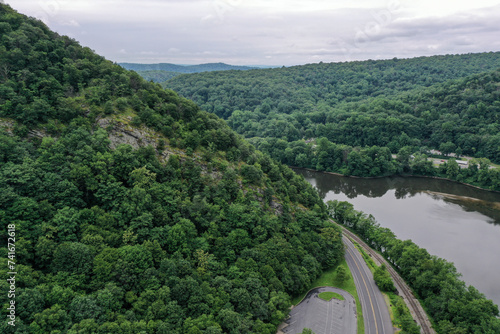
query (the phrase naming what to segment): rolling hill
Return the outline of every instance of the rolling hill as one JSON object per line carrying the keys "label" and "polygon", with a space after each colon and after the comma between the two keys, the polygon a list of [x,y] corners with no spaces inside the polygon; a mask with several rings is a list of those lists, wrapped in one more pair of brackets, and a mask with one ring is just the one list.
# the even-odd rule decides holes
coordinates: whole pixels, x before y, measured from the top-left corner
{"label": "rolling hill", "polygon": [[[444,177],[493,190],[500,190],[500,180],[497,172],[483,172],[488,175],[479,176],[477,169],[488,170],[489,162],[482,160],[471,169],[456,171],[454,164],[439,170],[424,162],[431,149],[500,162],[499,78],[500,52],[453,55],[345,63],[317,64],[243,72],[203,73],[184,75],[168,80],[164,85],[195,101],[203,108],[227,119],[228,123],[235,131],[249,139],[260,149],[280,161],[289,165],[358,176],[385,176],[397,174],[411,174]],[[417,162],[407,159],[416,153],[423,158]],[[390,157],[401,152],[399,160]],[[384,157],[382,162],[376,157]]]}

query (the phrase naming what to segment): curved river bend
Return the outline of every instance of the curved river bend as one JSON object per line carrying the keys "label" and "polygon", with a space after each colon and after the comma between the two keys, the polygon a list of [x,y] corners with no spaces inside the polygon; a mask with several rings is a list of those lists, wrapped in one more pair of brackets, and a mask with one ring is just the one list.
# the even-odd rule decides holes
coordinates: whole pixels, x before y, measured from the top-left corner
{"label": "curved river bend", "polygon": [[381,226],[389,228],[402,240],[410,239],[433,254],[454,263],[466,283],[474,286],[496,304],[500,306],[500,194],[489,192],[448,181],[413,177],[406,178],[398,177],[375,179],[363,179],[351,178],[318,172],[294,169],[299,175],[303,175],[308,182],[317,188],[324,201],[333,200],[347,201],[353,204],[355,209],[373,215]]}

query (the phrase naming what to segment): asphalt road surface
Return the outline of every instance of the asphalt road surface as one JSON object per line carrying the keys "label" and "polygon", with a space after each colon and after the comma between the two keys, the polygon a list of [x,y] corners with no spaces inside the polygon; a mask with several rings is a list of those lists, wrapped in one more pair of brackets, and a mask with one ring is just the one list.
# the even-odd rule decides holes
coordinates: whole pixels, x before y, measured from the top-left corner
{"label": "asphalt road surface", "polygon": [[383,296],[379,289],[374,282],[373,275],[369,269],[361,255],[350,240],[343,236],[344,243],[346,246],[345,255],[346,261],[353,275],[361,305],[363,313],[365,328],[365,334],[390,334],[394,333],[394,329],[390,317],[388,308]]}
{"label": "asphalt road surface", "polygon": [[[357,324],[355,300],[350,294],[343,290],[331,287],[320,287],[312,290],[307,294],[303,301],[292,309],[289,318],[284,322],[288,325],[282,329],[282,332],[288,334],[297,334],[302,332],[304,328],[309,328],[316,334],[356,334]],[[318,294],[327,291],[335,292],[342,295],[346,300],[342,301],[335,299],[326,301],[318,297]]]}

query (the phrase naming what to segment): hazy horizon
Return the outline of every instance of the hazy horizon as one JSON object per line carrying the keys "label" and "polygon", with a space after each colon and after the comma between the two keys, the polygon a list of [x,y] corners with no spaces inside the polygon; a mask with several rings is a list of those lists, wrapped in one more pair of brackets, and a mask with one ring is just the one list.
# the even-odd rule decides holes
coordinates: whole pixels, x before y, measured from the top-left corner
{"label": "hazy horizon", "polygon": [[464,53],[458,53],[438,54],[421,56],[407,57],[395,57],[389,58],[373,59],[369,58],[365,59],[342,61],[322,61],[307,63],[296,64],[286,65],[276,65],[254,64],[238,64],[228,63],[221,61],[214,61],[199,63],[185,64],[166,62],[152,62],[148,63],[146,62],[124,61],[115,63],[121,64],[125,63],[134,64],[149,65],[166,64],[170,64],[180,66],[191,66],[213,64],[220,63],[233,66],[260,67],[273,67],[271,68],[286,66],[284,67],[289,67],[306,65],[310,64],[329,63],[339,63],[359,61],[360,62],[376,60],[379,61],[384,61],[391,60],[396,58],[401,60],[406,59],[411,59],[425,57],[443,56],[452,55],[478,54],[481,53],[493,53],[500,52],[500,50],[495,50],[491,51],[476,52]]}

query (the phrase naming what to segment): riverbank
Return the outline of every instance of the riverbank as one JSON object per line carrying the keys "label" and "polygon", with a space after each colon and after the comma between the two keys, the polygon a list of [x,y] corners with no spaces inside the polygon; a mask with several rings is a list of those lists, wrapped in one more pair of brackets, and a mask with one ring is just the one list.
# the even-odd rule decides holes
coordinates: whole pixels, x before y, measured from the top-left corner
{"label": "riverbank", "polygon": [[[332,219],[341,224],[354,230],[370,247],[380,251],[381,257],[375,252],[371,253],[372,257],[377,257],[381,260],[387,259],[393,268],[397,268],[401,278],[405,280],[417,296],[421,296],[422,305],[433,317],[434,324],[437,332],[456,331],[465,332],[497,333],[500,328],[500,323],[497,318],[498,312],[498,307],[475,288],[464,284],[460,275],[453,264],[437,256],[433,255],[413,241],[397,237],[397,233],[386,227],[379,224],[372,216],[362,212],[354,210],[352,205],[346,202],[334,200],[327,202],[329,212]],[[455,233],[463,232],[453,219],[449,212],[445,212],[446,224],[451,225]],[[435,235],[431,229],[423,229],[427,239],[434,237],[442,243],[449,241]],[[452,252],[454,254],[466,246],[454,241]],[[471,305],[488,305],[472,311],[467,307]],[[474,259],[477,263],[482,260],[474,249]],[[445,211],[443,207],[434,207],[432,211]],[[448,307],[449,300],[453,300],[454,304],[453,308]],[[421,211],[418,218],[423,221],[422,216],[427,211]],[[397,219],[398,223],[404,222],[400,215]],[[439,277],[435,280],[429,280],[429,277]],[[483,242],[486,235],[481,233]],[[350,235],[359,243],[356,236]],[[470,253],[471,248],[467,248],[466,252]],[[449,298],[442,298],[444,293]],[[390,272],[392,267],[386,266]],[[483,277],[487,275],[483,269]],[[409,299],[414,300],[410,294]],[[466,236],[471,237],[471,233]],[[480,323],[476,319],[481,319]]]}
{"label": "riverbank", "polygon": [[435,176],[430,176],[414,174],[396,174],[380,176],[370,177],[364,177],[349,175],[342,174],[338,173],[325,171],[321,171],[309,168],[292,166],[289,166],[290,168],[304,170],[332,175],[350,178],[357,179],[381,179],[395,177],[401,177],[405,178],[410,177],[432,179],[446,181],[451,182],[462,185],[477,189],[486,191],[500,194],[500,191],[485,188],[475,185],[468,183],[466,183],[451,179]]}
{"label": "riverbank", "polygon": [[409,239],[428,250],[432,254],[449,260],[454,263],[467,285],[473,285],[496,304],[500,305],[500,268],[490,265],[497,262],[496,254],[500,253],[500,211],[498,205],[500,201],[500,194],[462,185],[458,183],[428,178],[397,177],[371,180],[346,177],[317,172],[296,169],[295,172],[303,176],[319,193],[324,202],[331,200],[346,201],[352,204],[356,210],[365,212],[366,220],[370,214],[377,220],[381,227],[388,228],[401,240]]}

